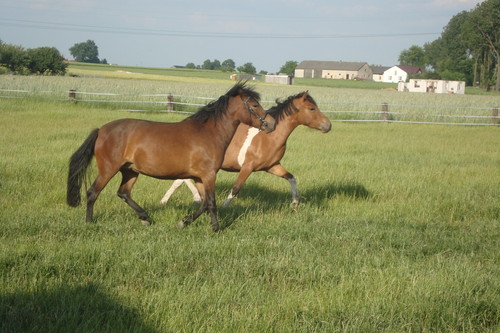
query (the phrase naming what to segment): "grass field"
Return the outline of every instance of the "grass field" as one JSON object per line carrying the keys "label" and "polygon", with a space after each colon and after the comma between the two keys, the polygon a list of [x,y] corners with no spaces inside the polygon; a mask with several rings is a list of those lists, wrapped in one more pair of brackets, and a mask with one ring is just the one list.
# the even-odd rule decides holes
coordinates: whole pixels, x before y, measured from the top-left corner
{"label": "grass field", "polygon": [[[0,332],[9,332],[349,332],[497,332],[500,328],[500,173],[500,134],[497,127],[437,126],[433,125],[334,123],[332,131],[326,134],[300,127],[292,134],[283,163],[296,177],[303,201],[296,211],[289,210],[290,193],[287,181],[262,173],[252,175],[231,207],[218,210],[223,232],[212,233],[207,215],[180,231],[175,223],[194,207],[187,189],[178,190],[166,207],[158,203],[170,183],[141,176],[133,191],[134,198],[147,209],[156,224],[143,228],[133,211],[116,196],[119,178],[113,179],[95,205],[95,223],[84,224],[84,208],[71,209],[64,203],[68,159],[92,129],[116,118],[136,117],[162,121],[180,121],[183,115],[151,113],[130,114],[104,106],[36,98],[0,99],[0,285]],[[221,204],[235,179],[236,174],[219,172],[217,200]],[[295,93],[304,87],[256,86],[268,98]],[[224,93],[229,83],[205,82],[192,81],[190,90],[199,94],[210,83],[216,96]],[[327,88],[308,87],[319,102],[327,95]],[[490,103],[490,96],[477,96],[468,103]],[[345,99],[354,90],[340,89],[334,94]],[[134,81],[138,91],[152,82]],[[115,85],[129,85],[116,79]],[[177,86],[189,88],[189,82]]]}
{"label": "grass field", "polygon": [[[214,99],[234,83],[227,78],[219,78],[216,71],[211,77],[189,77],[180,69],[165,69],[161,75],[151,69],[151,73],[140,73],[141,68],[136,68],[134,73],[125,71],[118,72],[111,66],[105,66],[109,71],[97,71],[91,65],[89,70],[77,69],[85,73],[78,77],[36,77],[4,76],[0,77],[0,97],[4,96],[16,98],[35,97],[42,99],[67,100],[69,89],[77,90],[77,101],[94,106],[107,108],[157,111],[166,109],[166,94],[175,94],[176,110],[185,111],[195,111],[198,106],[190,106],[185,104],[204,104],[208,101],[198,97]],[[493,93],[486,95],[456,95],[405,93],[385,90],[385,85],[380,83],[338,80],[321,80],[325,86],[318,86],[320,80],[306,80],[300,85],[286,86],[252,82],[262,94],[263,105],[267,108],[273,105],[276,98],[288,97],[306,89],[318,101],[319,107],[335,120],[380,120],[381,104],[389,103],[390,119],[396,121],[417,121],[422,122],[491,124],[492,108],[499,108],[499,93]],[[209,71],[199,71],[204,75],[210,75]],[[370,89],[362,89],[363,85],[369,85]],[[133,72],[135,68],[125,68]],[[173,75],[164,73],[184,73]]]}

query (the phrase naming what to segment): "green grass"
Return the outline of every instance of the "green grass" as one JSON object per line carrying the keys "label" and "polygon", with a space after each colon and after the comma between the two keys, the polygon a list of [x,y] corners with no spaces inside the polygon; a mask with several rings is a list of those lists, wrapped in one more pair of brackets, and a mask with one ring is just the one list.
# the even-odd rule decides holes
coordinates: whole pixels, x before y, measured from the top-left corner
{"label": "green grass", "polygon": [[108,72],[128,72],[131,74],[140,74],[160,76],[197,78],[210,79],[222,79],[227,80],[232,73],[228,72],[209,70],[196,69],[178,68],[160,68],[142,67],[132,66],[108,65],[71,62],[68,67],[68,73],[71,75],[85,75],[86,72],[101,72],[101,74]]}
{"label": "green grass", "polygon": [[[115,196],[119,181],[118,176],[104,189],[95,207],[96,223],[84,224],[84,207],[70,208],[64,203],[68,159],[92,129],[116,118],[137,117],[162,121],[180,121],[182,114],[133,114],[88,104],[25,98],[0,100],[0,286],[0,332],[87,332],[91,331],[132,332],[497,332],[500,324],[500,225],[499,128],[394,124],[356,124],[336,123],[327,135],[300,126],[290,137],[283,165],[296,176],[303,201],[296,211],[289,210],[290,192],[287,181],[262,173],[253,174],[229,208],[218,210],[223,232],[212,233],[206,214],[186,229],[178,230],[175,223],[193,209],[190,193],[184,188],[175,193],[166,208],[158,203],[170,183],[141,176],[133,191],[134,198],[147,209],[156,224],[143,228],[133,211]],[[237,174],[219,172],[217,202],[223,202]],[[264,96],[285,94],[301,88],[258,85]],[[190,90],[202,94],[206,84],[193,82]],[[213,94],[223,94],[228,84],[212,85]],[[316,99],[321,101],[323,90],[312,87]],[[135,89],[144,89],[138,82]]]}

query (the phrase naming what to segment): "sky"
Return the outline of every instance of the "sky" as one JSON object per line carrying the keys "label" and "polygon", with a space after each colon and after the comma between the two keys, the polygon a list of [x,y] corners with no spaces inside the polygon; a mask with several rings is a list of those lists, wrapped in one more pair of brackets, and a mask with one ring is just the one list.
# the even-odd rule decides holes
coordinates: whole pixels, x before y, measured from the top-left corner
{"label": "sky", "polygon": [[413,45],[421,46],[438,38],[449,20],[461,11],[474,9],[482,0],[355,0],[347,1],[331,0],[135,0],[0,0],[0,39],[5,43],[31,48],[46,46],[55,47],[68,59],[73,59],[68,49],[77,43],[93,40],[98,47],[100,60],[104,58],[111,64],[152,67],[168,67],[190,63],[201,65],[206,59],[223,61],[230,58],[239,66],[249,62],[259,71],[276,72],[288,61],[316,60],[333,61],[356,61],[385,66],[397,65],[399,54]]}

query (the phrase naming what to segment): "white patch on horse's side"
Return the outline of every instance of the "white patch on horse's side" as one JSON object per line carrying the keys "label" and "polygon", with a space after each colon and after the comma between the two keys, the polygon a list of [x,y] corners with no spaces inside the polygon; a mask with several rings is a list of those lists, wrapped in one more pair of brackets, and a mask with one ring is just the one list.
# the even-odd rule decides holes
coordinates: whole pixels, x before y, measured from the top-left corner
{"label": "white patch on horse's side", "polygon": [[258,134],[260,130],[258,128],[250,127],[248,131],[247,136],[239,152],[238,157],[238,162],[240,166],[242,166],[245,160],[246,154],[249,147],[254,137]]}

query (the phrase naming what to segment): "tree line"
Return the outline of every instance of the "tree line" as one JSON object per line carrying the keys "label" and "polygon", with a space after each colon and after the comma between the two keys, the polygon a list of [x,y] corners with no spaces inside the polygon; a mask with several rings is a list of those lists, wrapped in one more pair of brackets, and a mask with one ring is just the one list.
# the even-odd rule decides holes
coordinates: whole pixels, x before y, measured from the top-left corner
{"label": "tree line", "polygon": [[[254,65],[250,62],[244,64],[244,65],[236,67],[235,61],[231,59],[227,59],[221,62],[217,59],[213,60],[207,59],[200,65],[195,65],[194,63],[190,62],[185,65],[186,68],[191,69],[219,70],[225,72],[232,72],[236,70],[239,72],[251,74],[256,74],[257,71]],[[268,74],[265,71],[261,71],[260,74]]]}
{"label": "tree line", "polygon": [[26,49],[21,46],[4,43],[4,42],[0,40],[0,66],[4,67],[9,71],[13,73],[22,74],[56,75],[62,75],[66,73],[67,63],[64,62],[64,59],[60,52],[54,47],[42,47],[31,49]]}
{"label": "tree line", "polygon": [[[192,62],[188,63],[185,67],[191,69],[219,70],[226,72],[232,72],[236,70],[241,73],[254,74],[258,73],[255,66],[250,62],[246,63],[241,66],[236,67],[235,63],[232,59],[228,59],[221,62],[216,59],[212,61],[210,59],[206,59],[201,65],[196,65]],[[298,63],[297,61],[288,61],[281,67],[279,72],[284,74],[293,75],[296,67]],[[259,73],[264,75],[269,73],[267,71],[261,70]]]}
{"label": "tree line", "polygon": [[420,46],[414,45],[400,53],[399,60],[401,64],[417,66],[425,68],[427,72],[424,76],[430,78],[466,81],[468,85],[472,85],[487,90],[493,88],[500,92],[500,0],[485,0],[470,11],[464,11],[454,16],[444,28],[440,38]]}
{"label": "tree line", "polygon": [[[1,66],[11,73],[19,74],[56,75],[64,75],[68,65],[60,52],[54,47],[42,47],[31,49],[26,49],[19,45],[7,44],[0,40],[0,75],[2,72]],[[98,48],[94,41],[88,40],[85,42],[74,44],[69,50],[76,61],[82,62],[107,64],[106,58],[101,60],[98,57]]]}

